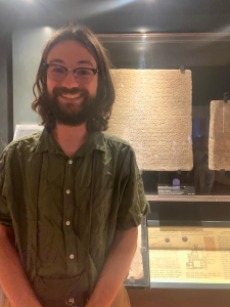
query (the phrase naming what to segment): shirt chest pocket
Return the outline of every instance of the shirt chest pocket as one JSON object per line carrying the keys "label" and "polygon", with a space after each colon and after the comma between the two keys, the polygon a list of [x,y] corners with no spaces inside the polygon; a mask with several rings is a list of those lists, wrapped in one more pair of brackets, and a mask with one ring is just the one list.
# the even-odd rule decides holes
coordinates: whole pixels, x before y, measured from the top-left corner
{"label": "shirt chest pocket", "polygon": [[87,157],[82,161],[82,164],[78,163],[78,169],[76,173],[75,182],[75,187],[80,189],[83,192],[88,191],[86,192],[97,197],[97,192],[101,193],[113,189],[114,183],[114,174],[113,169],[111,163],[109,163],[104,158],[102,153],[94,153],[91,157]]}
{"label": "shirt chest pocket", "polygon": [[115,182],[114,175],[110,167],[105,166],[101,164],[97,163],[96,166],[94,163],[94,168],[91,168],[91,171],[88,171],[85,178],[82,182],[81,187],[77,196],[79,203],[85,203],[84,207],[91,207],[97,210],[97,214],[107,215],[109,213],[114,191]]}
{"label": "shirt chest pocket", "polygon": [[115,183],[114,178],[112,173],[106,169],[107,170],[101,170],[92,174],[90,180],[83,180],[79,187],[77,181],[75,181],[75,191],[79,190],[78,191],[79,195],[83,196],[81,198],[85,199],[86,195],[93,199],[94,201],[103,197],[105,197],[111,195],[114,188]]}
{"label": "shirt chest pocket", "polygon": [[94,193],[101,193],[106,192],[113,189],[115,183],[114,178],[112,172],[108,169],[104,169],[104,170],[93,175],[92,181],[93,189]]}

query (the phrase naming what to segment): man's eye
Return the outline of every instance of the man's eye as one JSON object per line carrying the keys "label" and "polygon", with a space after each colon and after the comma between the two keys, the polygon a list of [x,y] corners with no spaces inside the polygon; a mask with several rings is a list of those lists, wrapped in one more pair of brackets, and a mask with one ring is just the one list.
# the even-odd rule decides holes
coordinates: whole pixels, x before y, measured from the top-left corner
{"label": "man's eye", "polygon": [[92,74],[91,70],[87,69],[77,69],[76,73],[77,73],[78,76],[87,76]]}
{"label": "man's eye", "polygon": [[52,73],[57,74],[65,74],[65,69],[64,68],[59,66],[54,66],[56,67],[52,67]]}

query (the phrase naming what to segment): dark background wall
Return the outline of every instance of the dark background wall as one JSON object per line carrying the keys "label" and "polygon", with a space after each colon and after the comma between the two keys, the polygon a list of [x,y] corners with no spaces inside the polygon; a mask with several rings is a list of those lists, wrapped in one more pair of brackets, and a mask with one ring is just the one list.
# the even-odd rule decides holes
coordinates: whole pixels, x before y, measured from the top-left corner
{"label": "dark background wall", "polygon": [[0,153],[4,147],[8,143],[9,137],[12,133],[12,78],[11,53],[11,33],[7,32],[3,32],[5,33],[0,33],[0,47],[1,45],[0,52]]}

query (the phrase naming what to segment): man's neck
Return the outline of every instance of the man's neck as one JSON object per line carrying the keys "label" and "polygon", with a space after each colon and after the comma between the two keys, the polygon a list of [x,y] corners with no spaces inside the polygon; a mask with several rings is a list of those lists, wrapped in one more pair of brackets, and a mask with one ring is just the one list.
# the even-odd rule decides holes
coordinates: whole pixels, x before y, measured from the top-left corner
{"label": "man's neck", "polygon": [[82,144],[86,142],[88,135],[87,129],[86,128],[86,124],[84,123],[78,126],[69,126],[57,123],[55,128],[53,132],[53,136],[58,143],[61,147],[65,154],[70,157],[80,148]]}

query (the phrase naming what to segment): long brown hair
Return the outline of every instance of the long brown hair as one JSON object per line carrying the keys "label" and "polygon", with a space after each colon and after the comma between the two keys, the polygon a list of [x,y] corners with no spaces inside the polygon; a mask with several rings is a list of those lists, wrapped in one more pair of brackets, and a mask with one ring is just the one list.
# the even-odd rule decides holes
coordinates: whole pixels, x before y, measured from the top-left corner
{"label": "long brown hair", "polygon": [[43,125],[50,129],[55,126],[55,119],[51,113],[46,102],[47,93],[46,78],[47,80],[46,71],[46,63],[49,52],[55,45],[62,41],[69,40],[74,40],[80,43],[92,54],[96,61],[98,70],[98,75],[99,79],[97,93],[97,102],[91,115],[87,122],[87,129],[89,132],[106,130],[108,126],[108,121],[111,114],[112,108],[115,98],[115,93],[109,69],[110,65],[109,56],[108,58],[107,52],[92,32],[88,28],[80,26],[67,26],[69,27],[62,28],[54,34],[52,38],[48,41],[44,49],[33,88],[35,99],[32,104],[32,109],[38,113],[41,117]]}

